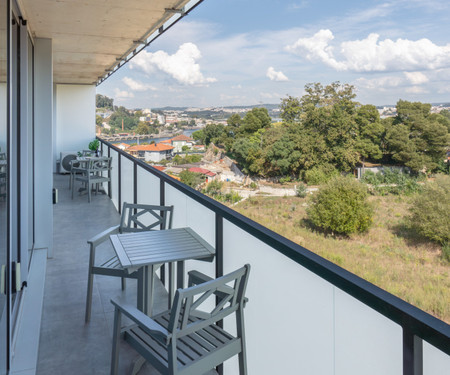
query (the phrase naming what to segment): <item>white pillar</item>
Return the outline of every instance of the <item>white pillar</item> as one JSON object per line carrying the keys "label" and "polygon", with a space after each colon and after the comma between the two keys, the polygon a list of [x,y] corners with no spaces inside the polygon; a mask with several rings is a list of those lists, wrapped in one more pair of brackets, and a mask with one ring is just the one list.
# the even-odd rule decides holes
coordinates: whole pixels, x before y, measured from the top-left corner
{"label": "white pillar", "polygon": [[52,157],[53,141],[53,78],[52,55],[52,39],[38,39],[35,42],[35,93],[34,97],[35,101],[35,148],[34,152],[35,170],[35,248],[47,248],[49,257],[53,257],[53,214],[52,199],[53,177]]}

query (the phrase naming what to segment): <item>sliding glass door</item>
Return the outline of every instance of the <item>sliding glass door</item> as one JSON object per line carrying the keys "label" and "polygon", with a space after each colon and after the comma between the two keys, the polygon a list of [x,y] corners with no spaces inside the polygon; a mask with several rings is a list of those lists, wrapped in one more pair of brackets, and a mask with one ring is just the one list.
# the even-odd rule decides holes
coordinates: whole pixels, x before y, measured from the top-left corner
{"label": "sliding glass door", "polygon": [[9,17],[8,16],[9,9],[7,0],[0,0],[0,264],[1,268],[0,285],[0,370],[0,374],[6,374],[9,354],[10,330],[10,315],[9,288],[7,284],[9,270],[8,241],[9,243],[8,215],[9,199],[8,195],[9,191],[8,186],[8,150],[9,148],[8,113],[8,33],[9,29],[8,24]]}

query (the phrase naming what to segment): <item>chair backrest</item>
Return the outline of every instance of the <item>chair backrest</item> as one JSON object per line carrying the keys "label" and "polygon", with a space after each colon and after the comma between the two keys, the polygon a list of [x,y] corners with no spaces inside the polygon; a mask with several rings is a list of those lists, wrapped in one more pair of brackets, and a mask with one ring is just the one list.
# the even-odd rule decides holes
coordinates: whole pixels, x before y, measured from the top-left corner
{"label": "chair backrest", "polygon": [[123,203],[123,206],[120,225],[120,233],[129,232],[145,231],[159,228],[160,229],[171,229],[172,225],[173,210],[173,206],[161,206],[141,204],[137,204]]}
{"label": "chair backrest", "polygon": [[94,158],[90,159],[89,166],[89,168],[91,172],[98,172],[107,171],[111,169],[111,167],[112,157],[100,157],[98,158]]}
{"label": "chair backrest", "polygon": [[[246,264],[245,266],[231,273],[210,281],[184,289],[178,289],[175,295],[168,330],[172,335],[173,339],[193,333],[201,329],[211,325],[242,308],[250,269],[250,265]],[[212,296],[216,297],[212,309],[210,300]]]}

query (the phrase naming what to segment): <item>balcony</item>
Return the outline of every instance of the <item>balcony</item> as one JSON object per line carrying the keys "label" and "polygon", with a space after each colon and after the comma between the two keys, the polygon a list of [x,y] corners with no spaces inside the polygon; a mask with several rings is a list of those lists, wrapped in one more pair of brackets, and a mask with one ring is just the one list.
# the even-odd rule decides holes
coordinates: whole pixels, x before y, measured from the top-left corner
{"label": "balcony", "polygon": [[[86,196],[76,196],[73,201],[69,198],[68,177],[55,175],[55,186],[59,191],[60,202],[54,206],[54,258],[48,259],[38,366],[38,374],[59,373],[70,374],[109,373],[113,310],[109,300],[115,298],[135,304],[137,287],[129,280],[125,293],[121,291],[119,279],[99,276],[95,279],[92,322],[85,326],[84,313],[88,258],[87,238],[118,222],[119,218],[118,208],[125,202],[175,205],[173,227],[190,226],[216,248],[217,256],[214,264],[192,261],[186,263],[186,270],[197,269],[212,276],[219,275],[247,263],[252,266],[247,295],[250,301],[246,309],[246,321],[249,374],[295,373],[316,374],[442,374],[443,369],[450,369],[449,329],[448,325],[259,225],[146,165],[107,143],[102,143],[102,154],[114,157],[108,194],[95,196],[89,205]],[[137,354],[125,349],[121,353],[121,372],[128,373]],[[160,282],[157,291],[157,310],[166,307],[167,294]],[[237,374],[237,365],[233,359],[225,363],[224,374]],[[147,364],[146,373],[155,373]],[[113,251],[105,246],[104,252]]]}

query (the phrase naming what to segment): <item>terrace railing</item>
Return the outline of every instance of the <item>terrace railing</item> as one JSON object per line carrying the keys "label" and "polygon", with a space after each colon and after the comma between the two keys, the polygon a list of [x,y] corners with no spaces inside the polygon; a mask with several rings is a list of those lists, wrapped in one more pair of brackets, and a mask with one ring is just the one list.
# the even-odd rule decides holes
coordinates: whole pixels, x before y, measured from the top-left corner
{"label": "terrace railing", "polygon": [[[119,212],[123,202],[175,205],[173,227],[191,227],[217,249],[214,263],[187,262],[185,271],[180,266],[177,272],[182,276],[187,270],[197,269],[212,276],[220,276],[247,263],[251,264],[252,269],[247,290],[249,301],[245,310],[246,332],[249,374],[302,374],[327,375],[372,374],[435,375],[450,374],[450,329],[449,325],[266,228],[257,223],[127,154],[111,144],[100,139],[102,155],[114,158],[108,193]],[[236,361],[230,360],[224,364],[224,374],[238,374]]]}

